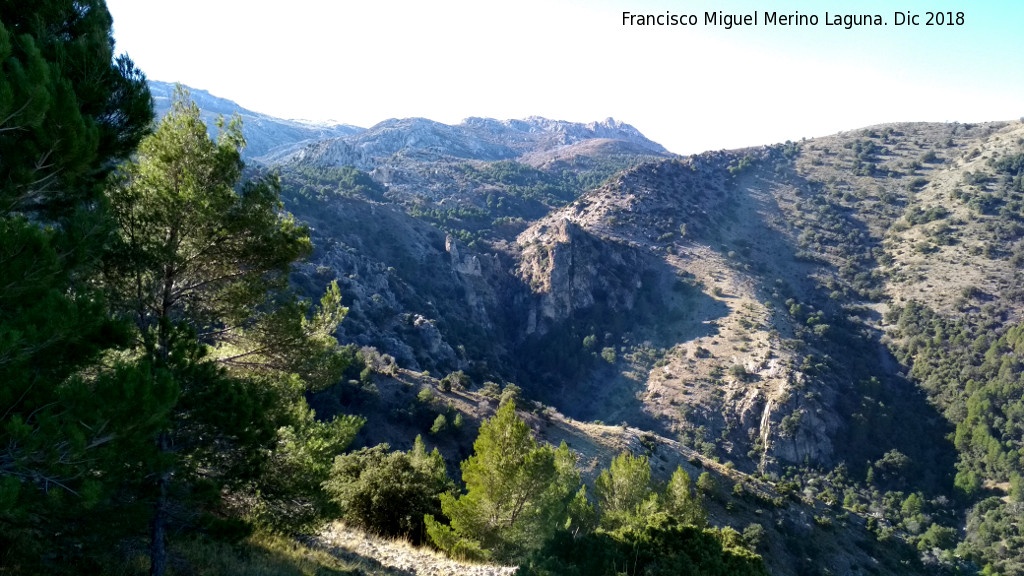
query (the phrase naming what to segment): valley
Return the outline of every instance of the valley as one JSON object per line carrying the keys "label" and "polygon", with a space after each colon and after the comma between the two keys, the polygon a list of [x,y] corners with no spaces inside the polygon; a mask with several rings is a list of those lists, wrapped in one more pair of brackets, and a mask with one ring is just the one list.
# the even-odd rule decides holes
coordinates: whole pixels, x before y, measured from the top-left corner
{"label": "valley", "polygon": [[[442,453],[449,477],[456,478],[481,424],[509,399],[540,441],[569,447],[588,486],[623,452],[649,457],[655,483],[665,483],[677,468],[705,480],[704,501],[711,526],[734,531],[774,574],[1020,573],[1024,560],[1019,520],[1022,485],[1021,263],[1024,258],[1024,124],[1014,122],[879,125],[814,139],[681,157],[617,120],[578,124],[538,118],[505,121],[471,118],[455,126],[419,119],[389,120],[367,129],[280,120],[242,110],[247,175],[280,179],[284,208],[308,226],[313,253],[289,273],[292,286],[312,301],[335,283],[347,312],[334,333],[352,359],[343,381],[306,395],[321,422],[344,414],[366,418],[353,447],[381,444],[407,451],[418,434]],[[209,113],[232,112],[232,102],[199,93]],[[152,83],[158,109],[170,86]]]}

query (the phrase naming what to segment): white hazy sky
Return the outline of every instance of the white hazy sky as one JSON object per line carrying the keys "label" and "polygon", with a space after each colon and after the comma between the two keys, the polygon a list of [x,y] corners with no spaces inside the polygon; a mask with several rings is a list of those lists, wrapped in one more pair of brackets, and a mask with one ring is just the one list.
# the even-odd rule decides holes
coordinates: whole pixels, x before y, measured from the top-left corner
{"label": "white hazy sky", "polygon": [[[466,117],[520,118],[532,115],[584,122],[612,117],[630,123],[677,154],[795,140],[891,121],[974,121],[1015,119],[1024,115],[1024,1],[905,0],[899,5],[882,1],[753,0],[562,0],[502,2],[446,0],[329,0],[108,0],[118,51],[127,52],[151,79],[180,82],[235,101],[246,108],[286,118],[329,119],[367,127],[387,118],[419,116],[454,124]],[[703,12],[752,13],[756,10],[818,15],[818,27],[704,27]],[[647,28],[622,26],[622,12],[699,14],[701,26]],[[964,11],[964,26],[894,26],[896,12]],[[888,26],[849,29],[823,25],[826,14],[881,14]]]}

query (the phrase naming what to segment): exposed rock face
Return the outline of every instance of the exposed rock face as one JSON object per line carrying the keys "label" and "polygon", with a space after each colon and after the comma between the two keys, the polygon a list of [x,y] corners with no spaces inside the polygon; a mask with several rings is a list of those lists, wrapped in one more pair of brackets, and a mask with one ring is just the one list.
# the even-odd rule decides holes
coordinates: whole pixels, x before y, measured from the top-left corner
{"label": "exposed rock face", "polygon": [[604,242],[592,236],[567,218],[544,222],[527,230],[517,239],[522,251],[517,273],[530,288],[532,295],[529,311],[528,334],[536,332],[543,334],[553,324],[564,321],[575,312],[589,308],[600,302],[602,307],[612,312],[625,313],[634,306],[637,290],[643,287],[641,274],[644,269],[638,253],[627,246]]}
{"label": "exposed rock face", "polygon": [[447,252],[451,255],[452,266],[458,273],[467,276],[472,276],[479,277],[482,275],[480,258],[474,254],[470,254],[464,257],[460,256],[456,240],[447,234],[445,247]]}
{"label": "exposed rock face", "polygon": [[329,282],[336,279],[342,291],[343,302],[351,310],[337,333],[342,341],[372,346],[395,357],[401,365],[412,369],[445,372],[465,367],[470,352],[479,360],[503,352],[493,344],[503,338],[485,339],[484,334],[503,334],[506,329],[497,291],[507,289],[497,254],[489,258],[467,252],[455,240],[392,207],[353,198],[337,198],[328,205],[292,205],[295,214],[311,224],[315,250],[310,260],[296,276],[312,298]]}
{"label": "exposed rock face", "polygon": [[[753,186],[753,181],[733,176],[742,157],[766,167],[766,175],[785,165],[777,149],[761,148],[734,154],[711,153],[683,161],[668,161],[631,170],[531,226],[516,239],[521,252],[516,272],[530,290],[524,333],[541,335],[585,316],[600,335],[602,323],[591,314],[598,309],[611,318],[632,318],[629,339],[661,342],[661,365],[649,366],[630,358],[632,376],[619,382],[604,373],[587,394],[572,397],[574,402],[600,395],[601,387],[643,385],[641,411],[673,431],[725,438],[728,457],[743,468],[779,471],[787,465],[810,462],[830,466],[848,457],[837,452],[835,439],[843,434],[847,419],[840,406],[849,405],[850,391],[841,378],[825,378],[798,370],[802,356],[782,345],[791,321],[764,307],[765,296],[750,273],[756,265],[789,278],[807,275],[794,269],[793,255],[780,255],[775,248],[786,240],[774,221],[764,216],[777,210],[768,199],[750,195],[742,186]],[[705,249],[704,243],[747,247],[746,266],[736,265],[737,255]],[[756,338],[747,334],[756,323],[766,327]],[[644,297],[648,311],[638,314],[638,301]],[[735,346],[737,332],[750,344]],[[688,287],[689,283],[704,289],[703,295]],[[630,349],[614,345],[618,356]],[[776,335],[766,329],[774,325]]]}
{"label": "exposed rock face", "polygon": [[[264,158],[295,163],[308,175],[333,174],[324,168],[358,165],[388,192],[361,195],[328,183],[312,193],[290,196],[288,208],[310,223],[316,252],[293,278],[314,298],[330,280],[338,280],[350,315],[338,329],[342,342],[375,346],[397,358],[403,373],[465,369],[474,381],[515,382],[589,432],[573,442],[622,437],[612,449],[589,447],[607,462],[620,450],[651,451],[651,461],[664,477],[675,465],[635,428],[659,434],[658,445],[684,462],[716,463],[733,480],[749,482],[754,471],[781,477],[789,466],[829,469],[845,462],[850,471],[895,450],[923,468],[948,445],[944,417],[904,374],[883,339],[887,305],[923,301],[944,314],[973,314],[980,307],[1002,306],[1008,322],[1020,322],[1019,264],[1024,244],[1019,227],[978,210],[996,159],[1024,154],[1024,123],[977,125],[895,124],[805,142],[661,160],[662,150],[632,128],[612,120],[584,125],[535,118],[511,121],[471,118],[456,127],[421,119],[390,120],[361,133],[287,147]],[[537,170],[575,173],[612,155],[641,157],[588,180],[604,183],[576,198],[583,188],[543,204],[528,194],[537,194]],[[785,524],[787,538],[797,535],[817,540],[816,513]],[[517,201],[536,210],[510,214],[471,209]],[[565,432],[541,414],[531,416],[552,442]],[[467,190],[463,171],[494,169]],[[837,573],[857,572],[876,561],[846,563]],[[921,217],[940,205],[950,216],[921,222]],[[438,384],[420,372],[415,386]],[[478,217],[486,235],[464,223]],[[927,472],[945,476],[950,467],[935,466]]]}
{"label": "exposed rock face", "polygon": [[[796,387],[801,389],[805,387],[805,382],[795,387],[792,381],[784,394],[770,399],[765,403],[759,425],[759,434],[765,449],[760,465],[761,470],[777,470],[777,464],[810,462],[821,463],[833,463],[835,455],[832,438],[842,425],[841,417],[835,413],[834,406],[828,406],[818,400],[790,392]],[[789,379],[799,381],[805,380],[802,373],[789,373]],[[826,389],[828,394],[833,395],[832,391]]]}

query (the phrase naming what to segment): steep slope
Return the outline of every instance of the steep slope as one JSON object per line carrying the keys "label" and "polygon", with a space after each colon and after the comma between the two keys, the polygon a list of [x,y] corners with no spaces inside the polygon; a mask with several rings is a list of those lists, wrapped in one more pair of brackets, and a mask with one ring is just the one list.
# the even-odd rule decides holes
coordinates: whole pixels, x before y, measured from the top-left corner
{"label": "steep slope", "polygon": [[[337,280],[350,311],[338,334],[340,340],[379,348],[397,358],[402,366],[418,370],[449,371],[506,355],[500,344],[505,338],[504,316],[500,314],[500,298],[506,290],[500,255],[460,254],[459,244],[442,232],[395,207],[359,198],[335,196],[327,204],[291,195],[288,208],[309,224],[316,250],[310,262],[295,273],[295,279],[311,295],[320,293],[329,281]],[[484,336],[490,332],[503,336],[489,341]]]}
{"label": "steep slope", "polygon": [[[899,373],[900,367],[884,347],[878,324],[890,298],[897,304],[912,298],[947,310],[968,285],[974,294],[1006,294],[1017,272],[999,261],[973,258],[993,242],[1014,240],[994,218],[967,218],[971,197],[938,218],[930,217],[968,172],[975,174],[987,148],[1013,149],[1021,126],[902,125],[875,128],[798,145],[702,155],[690,159],[639,167],[534,224],[517,239],[522,252],[518,273],[534,292],[527,332],[547,330],[601,305],[607,325],[623,314],[633,315],[633,333],[615,342],[620,357],[639,354],[657,366],[628,361],[647,412],[671,427],[682,425],[694,411],[711,416],[705,424],[715,436],[728,430],[723,444],[731,457],[743,461],[750,450],[761,450],[760,470],[775,461],[833,464],[845,459],[834,452],[837,433],[847,445],[859,433],[842,411],[859,403],[861,379],[896,401],[910,402],[922,416],[930,411]],[[934,230],[949,213],[961,240],[921,249],[922,236],[952,233]],[[677,292],[698,289],[703,293],[674,315],[665,278],[675,275]],[[645,280],[659,285],[654,315],[638,313],[634,305],[645,290]],[[890,147],[874,144],[864,134],[893,140]],[[950,149],[945,155],[929,154],[939,144]],[[946,154],[960,158],[939,170]],[[593,326],[599,344],[604,326]],[[606,247],[604,251],[591,248],[596,239]]]}
{"label": "steep slope", "polygon": [[[535,393],[577,415],[634,422],[679,435],[680,441],[775,479],[797,466],[805,483],[812,468],[841,470],[887,491],[884,497],[903,498],[907,490],[935,495],[940,510],[952,484],[975,498],[1008,493],[1008,501],[1024,497],[1020,392],[1024,383],[1020,351],[1021,279],[1024,130],[1019,122],[980,125],[910,124],[880,126],[794,145],[698,156],[684,162],[639,167],[531,227],[520,236],[520,274],[534,289],[534,314],[552,326],[575,326],[571,338],[546,339],[537,349],[560,345],[555,362],[596,341],[614,370],[577,371],[573,392],[553,394],[542,373]],[[1020,506],[991,499],[972,511],[960,557],[1013,574],[1021,565],[1020,524],[1006,521]],[[666,300],[656,301],[654,315],[629,305],[663,266],[727,308],[717,311],[696,299],[680,319]],[[886,511],[881,499],[847,487],[846,505],[878,507],[878,518],[906,531],[910,541],[928,542],[922,531],[936,517]],[[601,265],[623,259],[615,254],[633,254],[627,276]],[[952,557],[919,543],[929,561],[956,564]],[[615,320],[625,314],[635,318],[634,330],[615,332]],[[590,238],[603,238],[608,248],[603,254],[590,249]],[[707,334],[693,330],[698,323],[713,327]],[[596,322],[589,312],[607,303]],[[584,317],[591,332],[578,330]]]}
{"label": "steep slope", "polygon": [[[248,110],[229,100],[217,97],[204,90],[186,87],[201,110],[203,120],[211,129],[215,131],[216,119],[222,115],[227,122],[237,113],[243,122],[243,132],[248,144],[242,155],[248,160],[272,153],[276,150],[290,147],[298,143],[328,138],[347,136],[360,133],[362,128],[344,124],[318,124],[294,120],[285,120]],[[149,81],[150,90],[154,100],[156,114],[158,118],[165,115],[171,103],[175,84],[156,81]]]}
{"label": "steep slope", "polygon": [[[769,520],[770,562],[780,574],[813,568],[838,554],[835,573],[920,568],[895,541],[915,544],[924,563],[966,569],[991,563],[1012,574],[1020,558],[1019,525],[1009,521],[1016,504],[983,496],[1015,498],[1021,467],[1019,330],[1024,191],[1021,181],[1024,129],[1020,123],[885,125],[803,142],[659,161],[625,140],[590,139],[563,145],[500,143],[421,121],[390,125],[392,143],[366,142],[367,157],[398,150],[369,173],[299,164],[283,165],[292,210],[314,223],[317,251],[301,279],[313,294],[330,279],[339,278],[353,310],[343,337],[398,357],[400,366],[440,374],[464,368],[476,388],[488,380],[518,383],[528,396],[563,412],[576,431],[551,433],[550,439],[569,438],[596,466],[617,449],[648,450],[629,443],[601,448],[599,439],[615,423],[668,448],[665,458],[725,463],[740,497],[724,496],[715,521],[732,525],[765,520],[738,501],[760,478],[770,500],[794,493],[808,506]],[[374,400],[388,424],[366,438],[395,443],[431,423],[412,407],[408,390],[438,384],[422,377]],[[860,553],[840,544],[806,544],[840,523]],[[429,127],[429,138],[402,141],[399,135],[416,124]],[[466,456],[467,437],[449,439],[452,462]],[[454,409],[479,416],[481,399],[463,403],[450,396]],[[505,130],[501,122],[479,121],[478,132]],[[867,559],[883,550],[892,555],[883,568]],[[956,529],[965,528],[965,542],[955,556]],[[625,169],[594,188],[613,166]],[[889,545],[863,538],[865,527]],[[328,405],[344,407],[346,394]]]}
{"label": "steep slope", "polygon": [[[837,275],[837,265],[798,254],[799,238],[779,226],[785,219],[783,190],[776,190],[777,176],[793,169],[792,163],[780,148],[708,155],[638,168],[540,221],[517,239],[523,249],[520,273],[536,295],[529,314],[539,328],[577,322],[577,316],[590,316],[593,306],[604,307],[588,328],[560,344],[581,349],[583,339],[593,334],[598,346],[613,349],[618,385],[608,386],[609,373],[596,367],[593,380],[574,383],[586,393],[569,395],[572,407],[608,388],[626,388],[640,405],[631,415],[645,414],[662,428],[685,436],[711,454],[722,454],[742,468],[779,472],[782,464],[820,463],[831,467],[841,461],[875,460],[885,451],[842,453],[856,445],[848,438],[860,434],[842,411],[859,404],[858,378],[883,381],[893,402],[904,395],[892,375],[849,364],[856,358],[835,359],[835,339],[857,337],[846,323],[842,307],[831,302],[815,276]],[[616,421],[630,414],[623,409],[631,403],[624,397],[610,396],[602,419]],[[877,356],[879,333],[855,343],[859,353]],[[601,238],[605,251],[586,250],[587,238]],[[543,337],[541,347],[549,347],[552,339]],[[575,412],[595,417],[601,412]],[[631,316],[627,324],[615,319]]]}

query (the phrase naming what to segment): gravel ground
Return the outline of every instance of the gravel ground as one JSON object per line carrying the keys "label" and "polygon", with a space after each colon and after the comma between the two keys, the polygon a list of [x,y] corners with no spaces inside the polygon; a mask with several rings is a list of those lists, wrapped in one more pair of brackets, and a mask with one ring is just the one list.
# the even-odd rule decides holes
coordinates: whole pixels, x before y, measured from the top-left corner
{"label": "gravel ground", "polygon": [[339,522],[331,525],[312,539],[315,545],[338,557],[363,564],[367,574],[381,574],[389,576],[513,576],[518,568],[457,562],[435,551],[424,548],[418,548],[405,541],[380,538],[346,526]]}

